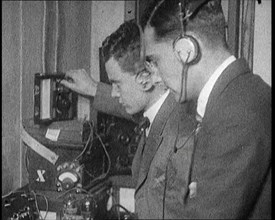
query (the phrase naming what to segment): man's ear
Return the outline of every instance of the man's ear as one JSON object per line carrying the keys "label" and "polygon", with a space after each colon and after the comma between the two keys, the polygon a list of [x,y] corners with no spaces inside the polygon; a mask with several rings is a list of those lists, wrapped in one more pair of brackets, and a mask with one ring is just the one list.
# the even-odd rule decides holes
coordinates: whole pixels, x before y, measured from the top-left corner
{"label": "man's ear", "polygon": [[163,81],[161,77],[158,69],[155,64],[154,64],[151,62],[146,62],[146,66],[149,71],[151,74],[152,81],[153,85],[156,85],[160,83],[163,83]]}
{"label": "man's ear", "polygon": [[150,72],[146,71],[143,71],[139,73],[136,77],[136,82],[140,85],[142,90],[144,91],[148,91],[154,86],[153,81],[152,74]]}

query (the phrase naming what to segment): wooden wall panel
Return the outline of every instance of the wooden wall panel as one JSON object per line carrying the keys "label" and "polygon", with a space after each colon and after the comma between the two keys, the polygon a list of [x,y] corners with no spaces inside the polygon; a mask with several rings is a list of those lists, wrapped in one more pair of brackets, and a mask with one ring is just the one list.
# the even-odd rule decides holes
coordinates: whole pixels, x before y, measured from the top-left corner
{"label": "wooden wall panel", "polygon": [[43,48],[43,25],[44,3],[41,1],[23,1],[22,6],[22,76],[23,74],[22,81],[22,120],[33,118],[33,92],[34,78],[34,74],[38,72],[42,73],[43,69],[43,59],[42,61],[43,55],[42,56]]}
{"label": "wooden wall panel", "polygon": [[[21,84],[22,88],[21,95],[21,100],[22,104],[21,109],[21,113],[22,121],[28,120],[33,117],[33,107],[34,103],[33,96],[34,74],[38,72],[43,73],[43,31],[44,3],[41,1],[22,1],[22,20],[21,27],[22,31],[21,36],[22,40],[21,44],[22,52],[22,80]],[[21,161],[21,173],[20,171],[21,185],[25,185],[28,181],[28,175],[26,170],[25,159],[25,154],[27,146],[21,142],[20,145],[21,153],[20,157]]]}
{"label": "wooden wall panel", "polygon": [[59,19],[58,12],[59,12],[58,7],[58,2],[56,1],[46,1],[44,4],[44,23],[45,21],[44,26],[42,31],[44,31],[44,42],[43,42],[45,50],[43,51],[44,55],[44,69],[45,73],[55,73],[57,70],[57,48],[58,30],[59,26],[58,23]]}
{"label": "wooden wall panel", "polygon": [[7,193],[13,189],[19,186],[20,182],[20,136],[19,132],[20,116],[20,2],[7,2],[2,2],[2,195]]}
{"label": "wooden wall panel", "polygon": [[91,32],[91,1],[59,1],[59,24],[58,61],[57,65],[59,71],[66,71],[70,69],[76,69],[83,68],[90,69],[90,58],[91,50],[90,52]]}

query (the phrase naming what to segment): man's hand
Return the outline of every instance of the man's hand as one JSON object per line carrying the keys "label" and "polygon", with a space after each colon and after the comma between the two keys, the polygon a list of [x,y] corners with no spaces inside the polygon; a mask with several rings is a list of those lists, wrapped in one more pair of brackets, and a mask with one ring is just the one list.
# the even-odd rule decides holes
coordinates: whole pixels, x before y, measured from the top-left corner
{"label": "man's hand", "polygon": [[78,69],[80,70],[71,70],[67,72],[66,73],[65,79],[61,81],[61,84],[80,94],[85,95],[91,96],[95,96],[97,88],[98,82],[94,79],[83,69]]}

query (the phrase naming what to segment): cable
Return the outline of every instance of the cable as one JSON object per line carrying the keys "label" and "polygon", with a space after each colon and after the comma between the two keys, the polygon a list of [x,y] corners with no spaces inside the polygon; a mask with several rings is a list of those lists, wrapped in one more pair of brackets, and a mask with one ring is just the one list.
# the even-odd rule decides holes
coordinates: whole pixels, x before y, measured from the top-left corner
{"label": "cable", "polygon": [[11,191],[10,192],[4,195],[2,195],[2,199],[6,197],[11,195],[11,194],[15,192]]}
{"label": "cable", "polygon": [[[171,155],[172,157],[173,153],[176,153],[179,149],[183,148],[191,137],[194,136],[195,132],[196,132],[197,128],[193,129],[191,133],[187,138],[183,144],[178,149],[176,146],[178,140],[179,132],[179,124],[178,122],[177,135],[174,144],[174,146],[173,150],[170,151],[168,157],[167,156],[167,161],[165,169],[165,176],[164,183],[163,200],[162,215],[162,219],[164,219],[165,215],[165,201],[166,195],[167,181],[167,177],[168,165],[171,159]],[[192,157],[193,159],[193,155],[192,153]]]}
{"label": "cable", "polygon": [[[183,94],[182,94],[183,92],[183,83],[185,84],[184,93],[185,91],[184,96],[184,102],[187,101],[187,76],[189,65],[187,63],[190,56],[190,51],[188,51],[188,55],[184,63],[181,58],[180,60],[181,62],[183,67],[182,71],[181,80],[181,88],[180,93],[179,102],[183,102],[181,101]],[[180,52],[178,52],[178,56],[180,57]]]}
{"label": "cable", "polygon": [[[89,195],[91,199],[92,198],[93,201],[96,205],[96,201],[94,197],[91,193],[88,192],[87,195],[88,193],[88,197]],[[75,198],[74,202],[78,202],[86,199],[86,197],[82,197],[84,198],[76,199]]]}
{"label": "cable", "polygon": [[[57,199],[59,199],[68,193],[74,190],[79,190],[79,189],[84,191],[84,189],[78,187],[74,187],[66,191],[57,197]],[[85,189],[85,191],[86,191],[86,190]]]}
{"label": "cable", "polygon": [[[40,217],[40,218],[45,220],[47,216],[49,208],[48,200],[45,195],[36,193],[35,193],[32,189],[31,194],[32,192],[35,198],[35,202],[36,208]],[[42,196],[44,198],[46,205],[46,213],[44,217],[44,219],[42,216],[39,209],[37,201],[37,196]]]}
{"label": "cable", "polygon": [[98,139],[98,137],[94,137],[91,142],[89,146],[90,146],[87,152],[91,153],[90,152],[93,144],[93,140],[94,141]]}
{"label": "cable", "polygon": [[4,195],[2,195],[2,199],[8,196],[9,196],[14,193],[25,193],[25,191],[10,191],[10,192]]}
{"label": "cable", "polygon": [[[104,151],[108,160],[108,167],[106,172],[97,177],[91,181],[89,185],[90,185],[100,179],[104,179],[109,173],[111,168],[111,161],[108,151],[107,152],[106,147],[101,138],[99,134],[95,131],[95,135],[97,136],[96,139],[100,139],[99,140]],[[94,176],[91,174],[86,170],[85,171],[89,176],[93,178]]]}
{"label": "cable", "polygon": [[57,197],[57,199],[59,199],[68,193],[74,190],[79,191],[81,191],[91,196],[92,196],[92,194],[86,190],[82,188],[77,187],[73,187],[75,188],[72,188],[66,191]]}
{"label": "cable", "polygon": [[26,146],[25,155],[25,165],[28,176],[29,174],[29,164],[28,151],[28,146]]}
{"label": "cable", "polygon": [[[113,211],[111,210],[117,207],[121,208],[130,216],[133,214],[127,209],[123,206],[119,204],[115,204],[111,207],[110,212]],[[117,211],[118,217],[120,220],[120,216],[119,209]]]}
{"label": "cable", "polygon": [[83,154],[86,150],[90,141],[92,142],[93,140],[91,141],[93,134],[93,129],[94,127],[92,122],[85,121],[83,124],[88,123],[90,127],[90,132],[88,140],[86,142],[85,146],[83,150],[73,161],[75,161],[79,159]]}
{"label": "cable", "polygon": [[174,149],[175,154],[177,151],[178,150],[184,147],[185,145],[191,137],[195,134],[196,130],[196,128],[194,129],[193,130],[186,140],[183,144],[183,145],[178,148],[175,146]]}
{"label": "cable", "polygon": [[[49,206],[47,198],[45,195],[41,195],[45,200],[46,204],[46,213],[44,218],[45,220],[48,214]],[[36,195],[40,195],[41,194],[38,194]]]}
{"label": "cable", "polygon": [[105,145],[102,140],[100,136],[99,136],[96,131],[95,134],[99,140],[102,146],[102,148],[103,148],[108,160],[108,167],[106,172],[94,179],[93,179],[89,185],[90,185],[96,181],[100,179],[104,179],[109,173],[111,166],[111,160],[109,154],[106,149]]}

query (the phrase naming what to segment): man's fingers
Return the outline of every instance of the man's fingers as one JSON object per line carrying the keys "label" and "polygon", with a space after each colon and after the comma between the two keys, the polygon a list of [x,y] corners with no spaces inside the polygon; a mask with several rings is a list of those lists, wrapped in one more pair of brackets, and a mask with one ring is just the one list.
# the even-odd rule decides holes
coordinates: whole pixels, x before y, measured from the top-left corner
{"label": "man's fingers", "polygon": [[80,69],[76,70],[70,70],[66,72],[66,77],[70,78],[74,80],[81,79],[79,78],[87,77],[87,74],[85,70],[83,69]]}
{"label": "man's fingers", "polygon": [[70,82],[67,81],[67,80],[64,80],[60,81],[61,84],[71,89],[75,88],[74,87],[74,84]]}
{"label": "man's fingers", "polygon": [[82,71],[84,70],[70,70],[66,72],[66,76],[67,76],[72,78],[77,75]]}

